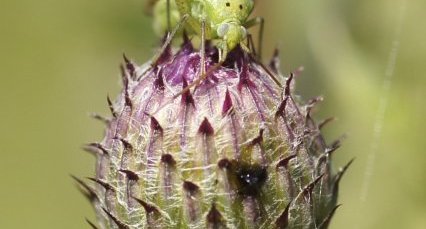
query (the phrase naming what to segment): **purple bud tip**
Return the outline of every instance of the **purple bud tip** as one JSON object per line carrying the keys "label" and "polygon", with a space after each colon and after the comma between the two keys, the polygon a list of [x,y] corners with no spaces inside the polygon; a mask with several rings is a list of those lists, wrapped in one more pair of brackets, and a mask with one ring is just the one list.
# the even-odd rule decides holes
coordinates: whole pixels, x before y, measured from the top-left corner
{"label": "purple bud tip", "polygon": [[190,194],[192,196],[193,196],[199,191],[199,187],[195,184],[191,182],[187,181],[184,181],[183,186],[184,190]]}
{"label": "purple bud tip", "polygon": [[[194,105],[195,105],[195,103],[190,91],[191,90],[186,90],[182,95],[181,100],[182,104],[189,105],[189,104]],[[188,84],[185,78],[184,80],[183,78],[182,89],[186,89],[188,85]]]}
{"label": "purple bud tip", "polygon": [[290,201],[285,209],[282,213],[278,218],[276,221],[276,224],[277,228],[284,229],[286,229],[288,225],[289,221],[289,210],[292,203],[291,201]]}
{"label": "purple bud tip", "polygon": [[230,110],[231,110],[233,105],[232,102],[232,101],[229,90],[226,90],[225,97],[222,108],[222,114],[223,116],[227,115]]}
{"label": "purple bud tip", "polygon": [[107,190],[111,191],[115,191],[115,190],[111,185],[106,182],[99,179],[94,178],[90,178],[90,176],[88,179],[93,181],[99,184],[105,188]]}
{"label": "purple bud tip", "polygon": [[123,58],[125,62],[127,71],[128,71],[131,76],[133,76],[135,72],[135,68],[134,64],[130,61],[124,53],[123,54]]}
{"label": "purple bud tip", "polygon": [[212,206],[210,210],[207,215],[207,219],[208,223],[212,224],[213,225],[219,225],[222,220],[222,216],[220,212],[217,209],[215,205],[216,204],[212,204]]}
{"label": "purple bud tip", "polygon": [[140,180],[139,179],[139,176],[135,173],[133,171],[127,170],[118,170],[121,172],[125,174],[129,180],[136,181]]}
{"label": "purple bud tip", "polygon": [[298,155],[295,154],[291,155],[279,161],[276,167],[278,168],[282,167],[287,168],[289,161],[297,156]]}
{"label": "purple bud tip", "polygon": [[229,169],[231,165],[231,163],[228,159],[224,158],[226,159],[221,159],[218,163],[218,167],[221,169]]}
{"label": "purple bud tip", "polygon": [[163,129],[157,120],[153,117],[151,117],[151,124],[150,126],[152,130],[158,131],[162,132],[163,130]]}
{"label": "purple bud tip", "polygon": [[148,214],[153,213],[157,213],[159,212],[157,208],[154,206],[140,199],[136,198],[134,198],[144,209]]}
{"label": "purple bud tip", "polygon": [[214,130],[207,118],[204,118],[204,119],[200,126],[198,130],[198,132],[205,135],[210,136],[214,134]]}
{"label": "purple bud tip", "polygon": [[174,159],[172,155],[168,154],[165,154],[161,156],[161,162],[166,164],[172,166],[176,165],[176,161]]}

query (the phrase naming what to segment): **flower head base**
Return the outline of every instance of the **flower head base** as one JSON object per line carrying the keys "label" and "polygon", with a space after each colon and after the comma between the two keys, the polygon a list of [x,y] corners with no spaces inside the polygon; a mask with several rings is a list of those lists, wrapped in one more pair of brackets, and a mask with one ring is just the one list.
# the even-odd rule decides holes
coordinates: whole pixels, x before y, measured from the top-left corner
{"label": "flower head base", "polygon": [[[284,80],[277,68],[279,59],[275,55],[268,68],[238,48],[229,54],[226,63],[210,72],[204,82],[175,97],[185,88],[198,78],[202,71],[199,52],[194,49],[190,41],[186,40],[181,48],[174,53],[168,48],[153,68],[150,64],[137,66],[126,58],[122,71],[124,88],[115,103],[109,102],[113,117],[107,123],[106,136],[102,142],[88,145],[86,149],[97,154],[96,178],[90,178],[94,183],[92,187],[79,180],[95,208],[101,228],[326,228],[335,210],[339,180],[347,167],[334,176],[330,172],[330,157],[332,152],[339,147],[339,142],[327,147],[318,126],[311,117],[311,109],[319,99],[315,99],[301,107],[292,95],[293,75]],[[218,60],[218,50],[207,44],[205,66],[210,70]],[[279,80],[285,85],[280,87]]]}

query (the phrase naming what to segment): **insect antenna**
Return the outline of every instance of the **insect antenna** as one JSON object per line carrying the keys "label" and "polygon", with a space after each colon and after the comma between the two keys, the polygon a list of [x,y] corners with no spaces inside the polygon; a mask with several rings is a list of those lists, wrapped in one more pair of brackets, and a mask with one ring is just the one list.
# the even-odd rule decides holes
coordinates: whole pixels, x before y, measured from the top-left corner
{"label": "insect antenna", "polygon": [[258,50],[257,55],[260,60],[262,56],[263,34],[264,36],[264,18],[260,17],[256,17],[246,22],[244,26],[247,28],[250,28],[256,25],[259,25],[258,38],[257,43],[258,41],[257,48]]}
{"label": "insect antenna", "polygon": [[250,58],[262,68],[275,83],[280,87],[282,87],[282,85],[280,81],[279,81],[277,76],[266,66],[255,56],[253,54],[249,54]]}
{"label": "insect antenna", "polygon": [[151,66],[153,67],[159,64],[158,63],[158,62],[163,53],[167,48],[170,44],[172,40],[175,36],[177,32],[183,25],[186,21],[188,19],[189,15],[184,15],[179,22],[172,31],[171,33],[169,32],[166,40],[158,53],[154,56]]}
{"label": "insect antenna", "polygon": [[253,38],[251,34],[247,34],[247,41],[248,47],[250,51],[253,55],[254,56],[258,58],[260,57],[257,55],[256,46],[255,48]]}

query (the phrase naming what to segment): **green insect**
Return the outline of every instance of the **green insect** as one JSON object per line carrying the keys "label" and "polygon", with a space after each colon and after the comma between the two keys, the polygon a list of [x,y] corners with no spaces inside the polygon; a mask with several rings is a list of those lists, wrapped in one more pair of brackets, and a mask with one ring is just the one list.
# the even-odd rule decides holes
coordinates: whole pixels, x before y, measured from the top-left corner
{"label": "green insect", "polygon": [[246,51],[250,51],[244,43],[247,37],[247,28],[256,23],[253,21],[246,21],[253,10],[254,6],[254,0],[175,0],[179,11],[181,15],[189,15],[187,25],[188,23],[187,30],[192,30],[193,33],[198,34],[205,38],[210,40],[215,39],[219,40],[218,45],[220,53],[219,58],[219,62],[224,61],[229,51],[233,50],[239,43]]}
{"label": "green insect", "polygon": [[[201,37],[201,45],[200,52],[202,68],[199,78],[194,81],[174,97],[176,97],[189,90],[192,86],[197,85],[206,78],[208,74],[221,65],[226,59],[229,52],[239,45],[244,50],[249,53],[253,53],[245,43],[249,35],[247,29],[256,25],[260,26],[257,57],[261,58],[264,22],[263,18],[259,17],[248,19],[254,8],[255,0],[148,0],[148,7],[151,11],[154,19],[154,29],[160,34],[167,30],[168,36],[162,48],[152,62],[152,66],[155,66],[159,58],[171,42],[176,33],[183,28],[190,34]],[[219,62],[207,72],[205,68],[205,40],[216,40],[219,53]]]}
{"label": "green insect", "polygon": [[245,43],[248,33],[246,29],[260,23],[259,42],[259,56],[261,51],[261,43],[263,32],[263,19],[259,17],[249,20],[248,19],[254,7],[254,0],[148,0],[147,5],[154,18],[154,29],[157,34],[161,35],[173,28],[180,27],[179,18],[181,22],[186,19],[184,27],[189,34],[194,34],[201,37],[203,44],[205,40],[218,40],[218,46],[220,54],[219,58],[219,62],[223,62],[226,58],[228,53],[238,45],[247,51],[250,51]]}

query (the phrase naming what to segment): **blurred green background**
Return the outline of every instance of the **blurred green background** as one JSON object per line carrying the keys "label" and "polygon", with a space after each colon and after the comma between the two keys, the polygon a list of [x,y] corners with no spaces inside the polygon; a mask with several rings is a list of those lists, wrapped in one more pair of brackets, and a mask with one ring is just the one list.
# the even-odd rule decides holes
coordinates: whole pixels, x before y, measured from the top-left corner
{"label": "blurred green background", "polygon": [[[324,130],[330,142],[344,133],[349,134],[343,146],[334,156],[336,168],[356,156],[356,160],[342,181],[340,201],[343,205],[334,218],[330,228],[426,228],[426,142],[423,138],[426,130],[426,76],[426,38],[425,19],[426,0],[258,0],[255,14],[266,17],[265,57],[270,55],[274,47],[280,46],[283,72],[288,72],[302,65],[306,68],[299,80],[297,91],[306,99],[320,94],[326,98],[316,116],[319,120],[333,115],[339,119]],[[69,1],[47,0],[0,0],[0,228],[88,228],[83,217],[93,218],[91,207],[77,190],[68,175],[89,176],[93,175],[94,159],[79,148],[83,143],[102,139],[103,125],[90,119],[87,114],[94,111],[107,115],[106,94],[115,96],[119,89],[118,67],[123,52],[140,63],[146,61],[153,53],[158,42],[151,29],[151,20],[142,13],[143,0],[77,0]],[[386,72],[394,67],[394,74],[387,80]],[[392,49],[396,57],[394,64],[391,57]]]}

